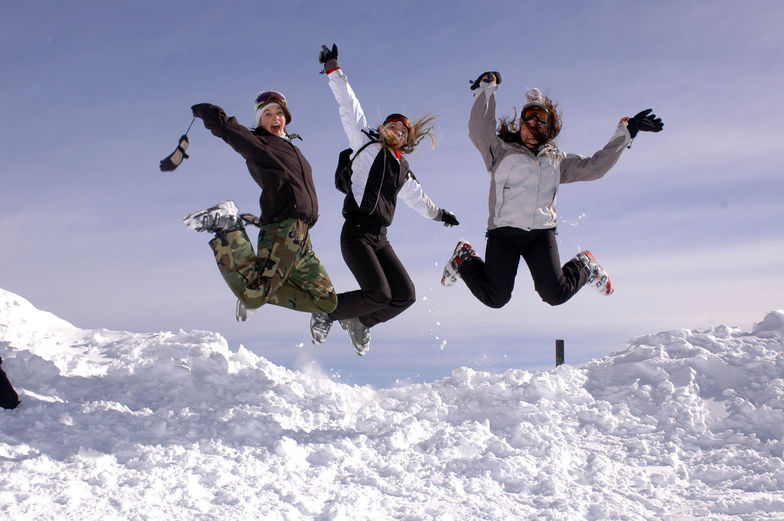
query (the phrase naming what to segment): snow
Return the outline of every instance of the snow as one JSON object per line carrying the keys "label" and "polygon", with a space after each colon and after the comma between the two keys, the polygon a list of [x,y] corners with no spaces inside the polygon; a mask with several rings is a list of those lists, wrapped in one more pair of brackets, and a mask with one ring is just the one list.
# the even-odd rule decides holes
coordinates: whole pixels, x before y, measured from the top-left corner
{"label": "snow", "polygon": [[240,345],[233,351],[219,333],[202,331],[144,333],[80,329],[6,291],[0,289],[0,352],[5,370],[23,402],[19,409],[0,411],[0,518],[18,520],[357,520],[613,520],[782,520],[784,509],[784,311],[772,311],[748,333],[728,326],[664,332],[631,339],[626,349],[577,367],[567,365],[547,371],[510,370],[498,375],[462,367],[440,381],[385,389],[336,383],[314,364],[294,371],[273,364]]}

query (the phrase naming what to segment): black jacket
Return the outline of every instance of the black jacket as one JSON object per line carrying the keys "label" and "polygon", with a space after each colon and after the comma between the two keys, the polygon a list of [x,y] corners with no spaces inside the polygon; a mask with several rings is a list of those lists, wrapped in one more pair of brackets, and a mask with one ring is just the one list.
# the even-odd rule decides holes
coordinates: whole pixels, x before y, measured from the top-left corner
{"label": "black jacket", "polygon": [[392,223],[395,212],[398,194],[409,176],[413,176],[404,157],[396,159],[391,151],[381,147],[370,169],[363,194],[362,201],[357,202],[351,190],[345,197],[343,208],[343,214],[345,218],[353,217],[366,216],[384,226],[388,226]]}
{"label": "black jacket", "polygon": [[221,138],[243,157],[252,177],[262,189],[260,198],[261,224],[278,222],[291,217],[299,218],[310,226],[314,225],[318,218],[318,202],[310,165],[298,148],[287,139],[272,134],[259,127],[253,131],[242,125],[233,117],[228,117],[220,107],[206,103],[192,106],[193,114],[203,120],[206,127],[216,136]]}

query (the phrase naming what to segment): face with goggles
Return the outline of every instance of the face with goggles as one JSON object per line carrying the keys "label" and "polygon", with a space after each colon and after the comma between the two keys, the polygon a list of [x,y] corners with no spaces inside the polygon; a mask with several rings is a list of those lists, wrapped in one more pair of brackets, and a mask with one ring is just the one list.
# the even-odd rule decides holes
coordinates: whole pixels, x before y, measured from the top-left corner
{"label": "face with goggles", "polygon": [[537,147],[547,141],[547,132],[551,117],[550,113],[546,107],[537,104],[524,107],[521,115],[520,136],[525,145],[529,147]]}
{"label": "face with goggles", "polygon": [[409,129],[411,125],[407,117],[401,114],[390,114],[385,120],[383,124],[389,130],[399,139],[401,143],[405,143],[408,139]]}

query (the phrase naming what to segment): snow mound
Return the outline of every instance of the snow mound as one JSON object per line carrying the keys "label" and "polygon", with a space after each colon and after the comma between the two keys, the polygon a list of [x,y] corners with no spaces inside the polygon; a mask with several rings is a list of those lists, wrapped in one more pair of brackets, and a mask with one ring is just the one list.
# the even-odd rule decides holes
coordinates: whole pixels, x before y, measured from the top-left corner
{"label": "snow mound", "polygon": [[578,367],[563,366],[543,373],[512,369],[499,375],[461,367],[440,381],[388,389],[354,386],[332,381],[315,365],[296,372],[279,367],[241,347],[231,352],[222,336],[207,331],[139,333],[79,329],[35,308],[19,296],[0,290],[0,357],[24,404],[14,411],[0,411],[0,512],[10,519],[205,519],[328,520],[405,519],[451,521],[466,519],[500,520],[517,519],[771,520],[784,518],[784,327],[784,312],[773,311],[748,334],[723,325],[703,330],[679,330],[637,337],[623,350]]}
{"label": "snow mound", "polygon": [[754,325],[753,332],[754,335],[762,337],[769,337],[784,338],[784,311],[778,310],[768,314],[763,321]]}

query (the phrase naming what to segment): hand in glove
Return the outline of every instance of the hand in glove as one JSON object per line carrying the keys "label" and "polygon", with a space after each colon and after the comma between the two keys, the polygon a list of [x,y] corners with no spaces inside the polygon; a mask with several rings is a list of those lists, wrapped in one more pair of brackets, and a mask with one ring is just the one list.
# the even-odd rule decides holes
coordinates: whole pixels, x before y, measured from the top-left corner
{"label": "hand in glove", "polygon": [[663,128],[663,124],[661,119],[652,113],[652,109],[647,109],[640,112],[631,118],[627,118],[627,128],[630,134],[631,138],[635,138],[639,130],[640,131],[660,132]]}
{"label": "hand in glove", "polygon": [[189,147],[189,141],[187,135],[183,135],[180,139],[177,148],[167,157],[160,161],[160,171],[173,171],[180,165],[185,158],[189,158],[188,154],[184,151]]}
{"label": "hand in glove", "polygon": [[338,50],[336,44],[333,43],[331,51],[327,46],[323,45],[319,55],[319,62],[324,65],[324,72],[328,72],[340,67],[340,66],[337,60],[338,54]]}
{"label": "hand in glove", "polygon": [[443,222],[445,227],[449,227],[459,225],[459,222],[454,214],[444,209],[440,209],[436,220]]}
{"label": "hand in glove", "polygon": [[209,119],[217,119],[218,116],[221,109],[218,107],[209,103],[202,103],[191,106],[191,109],[194,116],[204,120]]}
{"label": "hand in glove", "polygon": [[497,71],[490,71],[480,74],[476,80],[472,82],[470,89],[473,90],[479,88],[481,83],[489,83],[495,81],[497,85],[501,85],[501,74]]}

